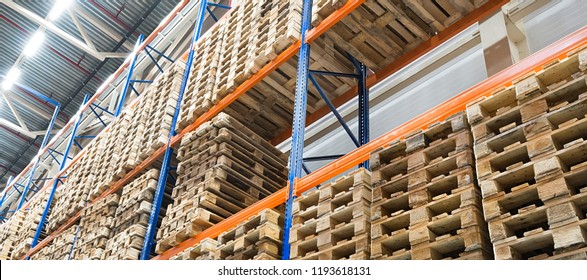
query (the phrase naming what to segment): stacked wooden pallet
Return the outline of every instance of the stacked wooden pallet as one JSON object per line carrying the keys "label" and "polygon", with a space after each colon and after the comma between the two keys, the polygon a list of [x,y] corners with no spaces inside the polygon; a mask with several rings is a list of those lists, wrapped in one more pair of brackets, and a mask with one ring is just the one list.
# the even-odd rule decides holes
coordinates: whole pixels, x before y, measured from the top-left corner
{"label": "stacked wooden pallet", "polygon": [[53,200],[54,202],[48,220],[47,229],[48,233],[52,232],[64,223],[79,211],[86,205],[90,191],[92,188],[95,176],[94,174],[97,170],[94,165],[99,164],[93,160],[100,156],[99,141],[92,141],[86,148],[88,152],[70,167],[67,178],[64,184],[60,185],[57,189]]}
{"label": "stacked wooden pallet", "polygon": [[373,170],[373,203],[371,211],[372,223],[372,259],[484,259],[491,258],[491,249],[481,208],[481,196],[476,185],[473,164],[472,136],[464,113],[459,113],[442,122],[430,126],[425,130],[419,130],[407,135],[405,140],[392,142],[389,147],[378,149],[371,154],[370,164]]}
{"label": "stacked wooden pallet", "polygon": [[31,256],[31,260],[69,260],[72,247],[76,237],[76,233],[78,229],[77,225],[74,225],[55,237],[50,243],[50,244],[40,249],[38,252]]}
{"label": "stacked wooden pallet", "polygon": [[215,260],[217,252],[218,246],[218,242],[214,239],[206,238],[199,243],[187,249],[171,258],[171,260]]}
{"label": "stacked wooden pallet", "polygon": [[99,153],[94,159],[94,166],[93,170],[94,176],[93,185],[90,190],[89,195],[89,200],[92,200],[101,194],[120,178],[125,175],[124,169],[120,168],[126,163],[123,160],[126,149],[126,140],[125,133],[130,130],[131,124],[131,115],[133,111],[126,110],[112,123],[108,132],[103,135],[96,141],[98,146]]}
{"label": "stacked wooden pallet", "polygon": [[159,240],[156,251],[160,253],[228,217],[285,186],[287,173],[285,155],[228,115],[221,113],[209,122],[203,125],[194,132],[184,136],[178,151],[179,164],[177,169],[178,179],[172,194],[173,203],[168,206],[166,215],[159,230],[157,239]]}
{"label": "stacked wooden pallet", "polygon": [[218,66],[218,61],[221,55],[222,49],[220,48],[226,25],[221,23],[226,19],[222,18],[219,23],[215,24],[211,29],[206,32],[196,44],[194,50],[194,59],[190,71],[189,77],[180,107],[180,114],[175,131],[179,131],[191,124],[201,115],[213,106],[213,95]]}
{"label": "stacked wooden pallet", "polygon": [[169,136],[174,113],[177,103],[180,88],[185,68],[185,63],[179,61],[175,63],[166,71],[156,79],[154,83],[150,86],[148,91],[144,98],[150,100],[149,106],[141,108],[142,114],[147,114],[148,118],[146,119],[145,126],[142,136],[139,136],[143,143],[140,149],[140,157],[145,158],[149,155],[153,154],[159,148],[167,144],[167,140]]}
{"label": "stacked wooden pallet", "polygon": [[290,233],[291,253],[291,259],[312,260],[341,260],[345,259],[362,260],[370,258],[370,234],[371,230],[370,207],[372,199],[371,178],[370,172],[364,169],[359,169],[326,185],[321,186],[319,190],[313,190],[295,199],[293,213],[293,225]]}
{"label": "stacked wooden pallet", "polygon": [[[266,0],[255,1],[248,0],[241,2],[224,16],[196,45],[196,55],[182,106],[182,112],[177,129],[181,130],[191,123],[204,112],[230,93],[284,50],[300,38],[300,27],[301,9],[299,1],[293,0],[270,1]],[[259,111],[257,107],[248,108]]]}
{"label": "stacked wooden pallet", "polygon": [[218,247],[216,255],[216,259],[225,260],[279,260],[281,255],[283,219],[282,214],[275,210],[269,209],[265,209],[258,214],[245,221],[240,223],[237,227],[223,233],[218,236]]}
{"label": "stacked wooden pallet", "polygon": [[[34,196],[30,201],[27,209],[22,209],[18,212],[23,212],[24,218],[22,223],[16,235],[15,241],[17,245],[13,249],[11,259],[19,259],[27,253],[30,248],[37,229],[47,203],[49,194],[48,192],[40,192]],[[42,239],[46,236],[46,231],[43,229],[39,238]]]}
{"label": "stacked wooden pallet", "polygon": [[0,224],[0,260],[6,260],[11,259],[11,256],[14,249],[18,244],[17,239],[17,235],[20,230],[24,220],[25,216],[24,211],[16,211],[11,217],[7,219],[4,223]]}
{"label": "stacked wooden pallet", "polygon": [[[584,65],[582,69],[578,53],[560,61],[555,61],[545,66],[543,70],[533,73],[514,82],[512,86],[496,92],[491,96],[469,105],[467,110],[469,121],[473,126],[478,177],[482,191],[485,218],[489,223],[489,231],[497,259],[587,259],[587,220],[585,216],[587,208],[587,141],[587,86]],[[587,56],[587,50],[582,55]]]}
{"label": "stacked wooden pallet", "polygon": [[110,238],[106,243],[102,258],[108,260],[116,260],[120,259],[129,260],[138,260],[143,244],[151,210],[155,190],[157,186],[157,182],[159,171],[155,169],[152,169],[130,183],[124,186],[119,202],[111,229]]}
{"label": "stacked wooden pallet", "polygon": [[113,225],[114,218],[119,201],[119,195],[114,193],[84,209],[80,221],[78,237],[76,243],[74,244],[73,259],[80,260],[96,260],[100,259],[104,251],[106,245],[106,241],[109,239]]}
{"label": "stacked wooden pallet", "polygon": [[143,95],[134,110],[130,109],[125,110],[110,126],[110,130],[88,144],[86,154],[70,168],[68,177],[65,184],[58,189],[59,197],[56,201],[55,210],[49,220],[49,229],[53,231],[83,208],[88,200],[94,199],[110,187],[143,159],[151,155],[154,151],[167,143],[185,64],[177,62],[159,77],[144,91]]}
{"label": "stacked wooden pallet", "polygon": [[[437,33],[447,28],[457,20],[484,4],[487,0],[438,1],[434,0],[421,0],[417,1],[409,0],[400,1],[388,0],[368,0],[325,33],[324,37],[333,40],[340,49],[348,52],[375,72],[393,61],[400,56],[413,49]],[[314,1],[312,25],[316,26],[347,1],[335,0]]]}

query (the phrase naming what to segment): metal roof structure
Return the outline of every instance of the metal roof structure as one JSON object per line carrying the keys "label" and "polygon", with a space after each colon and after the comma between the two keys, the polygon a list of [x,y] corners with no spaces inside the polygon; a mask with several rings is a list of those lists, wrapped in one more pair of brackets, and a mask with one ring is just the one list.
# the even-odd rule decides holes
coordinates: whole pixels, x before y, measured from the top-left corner
{"label": "metal roof structure", "polygon": [[[18,174],[35,156],[40,146],[54,109],[52,105],[36,97],[28,91],[27,87],[61,103],[61,110],[53,130],[58,131],[79,108],[85,94],[93,94],[103,81],[117,69],[132,49],[139,34],[150,34],[180,1],[176,0],[156,0],[146,1],[124,0],[97,0],[77,1],[56,20],[50,21],[46,19],[56,1],[46,1],[0,0],[0,75],[5,76],[15,64],[19,64],[21,75],[14,87],[0,95],[0,188],[4,188],[9,176]],[[32,36],[38,30],[45,32],[45,41],[33,57],[23,57],[23,50]]]}

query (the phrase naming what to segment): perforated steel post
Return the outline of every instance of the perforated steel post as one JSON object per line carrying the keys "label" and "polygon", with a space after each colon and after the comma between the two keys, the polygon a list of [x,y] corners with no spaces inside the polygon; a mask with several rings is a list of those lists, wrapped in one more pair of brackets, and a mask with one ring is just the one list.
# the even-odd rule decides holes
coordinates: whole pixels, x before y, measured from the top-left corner
{"label": "perforated steel post", "polygon": [[310,45],[306,40],[306,33],[311,27],[311,20],[313,0],[304,0],[303,3],[301,29],[301,46],[299,52],[295,97],[292,131],[292,145],[289,160],[289,170],[288,181],[289,185],[284,225],[282,260],[289,260],[290,256],[290,251],[289,236],[293,220],[292,212],[293,202],[295,198],[294,193],[296,179],[302,176],[303,151],[304,147],[304,135],[306,119],[307,96],[310,52]]}

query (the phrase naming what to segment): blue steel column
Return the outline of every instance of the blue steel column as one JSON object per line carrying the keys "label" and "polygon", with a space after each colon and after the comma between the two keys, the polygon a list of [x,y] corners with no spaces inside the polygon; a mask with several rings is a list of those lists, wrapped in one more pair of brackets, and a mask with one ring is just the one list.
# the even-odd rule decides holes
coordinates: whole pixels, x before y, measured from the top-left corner
{"label": "blue steel column", "polygon": [[284,260],[289,260],[290,256],[290,247],[289,240],[290,230],[293,222],[292,211],[294,197],[295,181],[302,176],[302,169],[304,142],[304,134],[306,119],[307,93],[308,87],[309,64],[310,52],[310,45],[306,40],[306,33],[311,27],[311,20],[313,0],[304,0],[303,4],[301,28],[301,46],[299,52],[295,98],[292,131],[292,144],[289,161],[289,170],[288,181],[289,185],[288,192],[288,198],[286,202],[286,209],[284,227],[282,258]]}
{"label": "blue steel column", "polygon": [[8,179],[6,186],[6,192],[5,190],[0,201],[0,211],[1,209],[3,204],[8,193],[8,191],[7,187],[10,186],[13,179],[13,176],[10,176]]}
{"label": "blue steel column", "polygon": [[[366,144],[370,141],[369,110],[369,92],[368,88],[366,84],[367,74],[367,68],[364,64],[360,63],[359,71],[360,76],[358,80],[358,95],[359,109],[358,120],[359,140],[361,146]],[[369,170],[370,169],[368,160],[367,160],[359,165],[359,167],[363,167]]]}
{"label": "blue steel column", "polygon": [[117,107],[114,115],[117,117],[121,114],[125,101],[128,90],[131,83],[133,72],[135,67],[138,54],[138,50],[137,52],[138,47],[142,44],[144,38],[144,34],[140,34],[136,43],[135,47],[133,51],[133,55],[125,83],[123,90],[121,93]]}
{"label": "blue steel column", "polygon": [[[34,179],[34,176],[39,163],[41,155],[37,154],[32,169],[31,167],[31,172],[24,189],[23,189],[21,198],[16,209],[17,210],[21,209],[24,204],[26,200],[26,196]],[[39,149],[39,151],[43,150],[47,143],[50,137],[50,135],[60,110],[60,104],[57,102],[54,113],[51,119],[42,143]]]}
{"label": "blue steel column", "polygon": [[206,10],[207,5],[207,1],[201,0],[198,17],[194,27],[194,31],[191,43],[184,73],[178,97],[170,131],[159,177],[148,225],[146,232],[140,257],[141,260],[149,260],[151,249],[154,242],[155,233],[161,206],[164,195],[167,179],[173,154],[173,149],[171,146],[171,139],[175,134],[176,125],[179,115],[181,102],[186,88],[194,56],[194,47],[196,43],[200,38]]}
{"label": "blue steel column", "polygon": [[[60,180],[56,179],[53,184],[45,207],[33,239],[31,244],[31,248],[34,248],[37,244],[48,214],[49,212],[52,201]],[[76,116],[77,119],[75,121],[70,138],[67,144],[66,149],[64,152],[64,158],[60,165],[60,172],[66,167],[68,155],[75,139],[75,137],[81,121],[83,112],[80,110]],[[85,95],[84,99],[82,103],[82,108],[88,101],[90,95]]]}

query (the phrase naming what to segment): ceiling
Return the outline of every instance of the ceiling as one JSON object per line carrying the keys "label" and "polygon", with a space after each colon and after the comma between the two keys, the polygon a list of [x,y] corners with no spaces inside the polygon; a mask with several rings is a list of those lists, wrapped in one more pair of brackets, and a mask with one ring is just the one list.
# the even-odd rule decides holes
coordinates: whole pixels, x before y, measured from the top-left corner
{"label": "ceiling", "polygon": [[[16,175],[22,171],[36,154],[43,139],[43,133],[47,128],[50,117],[54,109],[53,105],[33,96],[27,87],[61,103],[61,110],[54,129],[59,130],[79,108],[85,94],[93,94],[103,81],[123,63],[124,58],[108,58],[100,60],[52,31],[47,29],[44,42],[34,56],[24,58],[20,65],[21,75],[17,82],[23,86],[16,85],[5,93],[5,97],[0,96],[0,160],[0,189],[3,189],[9,176]],[[162,20],[180,1],[176,0],[152,0],[148,1],[128,0],[77,0],[68,11],[52,22],[58,28],[84,43],[83,35],[79,32],[71,13],[75,14],[78,20],[98,52],[117,53],[129,53],[139,34],[149,35]],[[39,24],[8,6],[15,4],[45,19],[56,1],[13,0],[14,4],[7,5],[5,0],[0,0],[0,75],[5,76],[18,59],[30,38],[39,29]],[[37,132],[36,136],[18,129],[19,121],[8,105],[7,100],[30,132]]]}

